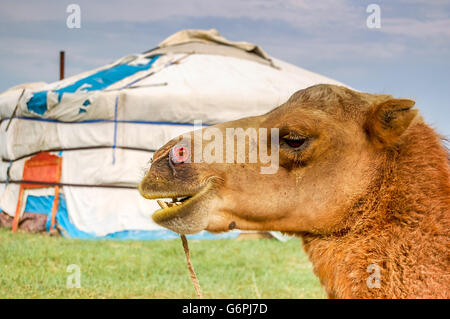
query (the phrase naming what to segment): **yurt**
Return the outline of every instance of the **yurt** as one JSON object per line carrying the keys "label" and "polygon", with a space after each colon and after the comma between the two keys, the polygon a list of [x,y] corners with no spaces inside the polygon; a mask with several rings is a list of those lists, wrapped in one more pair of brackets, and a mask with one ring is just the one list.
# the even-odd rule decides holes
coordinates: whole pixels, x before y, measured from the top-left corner
{"label": "yurt", "polygon": [[[297,90],[319,83],[341,84],[336,81],[271,57],[256,45],[244,42],[232,42],[223,37],[215,30],[183,30],[169,37],[152,50],[123,57],[107,65],[52,83],[31,83],[17,86],[0,94],[0,226],[22,231],[59,233],[66,237],[89,239],[138,239],[147,240],[176,238],[176,234],[157,225],[151,220],[151,214],[159,207],[156,202],[142,198],[136,188],[149,165],[153,152],[172,138],[193,129],[193,121],[201,121],[203,126],[264,113],[284,102]],[[212,234],[204,231],[189,237],[200,239],[232,237],[239,235],[238,231],[221,234]]]}

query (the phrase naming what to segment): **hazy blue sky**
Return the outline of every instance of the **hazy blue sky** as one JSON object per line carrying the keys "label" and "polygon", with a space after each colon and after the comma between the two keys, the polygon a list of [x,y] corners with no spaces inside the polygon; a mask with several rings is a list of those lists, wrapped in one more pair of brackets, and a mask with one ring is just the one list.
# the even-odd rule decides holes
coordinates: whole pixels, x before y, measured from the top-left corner
{"label": "hazy blue sky", "polygon": [[[244,40],[258,44],[271,55],[315,72],[320,73],[345,83],[356,89],[376,93],[388,93],[398,97],[413,98],[427,121],[442,133],[450,137],[450,0],[351,1],[335,0],[308,1],[304,0],[280,1],[274,0],[178,1],[112,0],[108,1],[46,0],[34,1],[2,0],[0,4],[0,91],[24,82],[42,81],[51,82],[58,79],[58,52],[63,48],[66,52],[66,75],[70,76],[108,63],[120,57],[152,48],[169,35],[184,28],[217,29],[223,36],[236,41]],[[67,16],[66,9],[71,2],[81,6],[81,29],[69,29],[66,25]],[[366,24],[367,15],[366,8],[373,2],[381,7],[381,29],[369,29]]]}

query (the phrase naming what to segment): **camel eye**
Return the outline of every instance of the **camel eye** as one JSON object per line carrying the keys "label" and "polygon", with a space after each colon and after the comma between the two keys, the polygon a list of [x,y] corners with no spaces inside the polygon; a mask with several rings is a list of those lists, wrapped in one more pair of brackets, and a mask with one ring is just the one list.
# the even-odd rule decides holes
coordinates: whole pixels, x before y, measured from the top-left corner
{"label": "camel eye", "polygon": [[306,141],[307,140],[306,138],[298,137],[285,137],[281,139],[290,147],[293,148],[298,148],[302,146]]}
{"label": "camel eye", "polygon": [[180,164],[185,162],[188,160],[189,156],[189,150],[187,147],[181,146],[174,146],[170,151],[169,156],[170,160],[174,163],[176,164]]}

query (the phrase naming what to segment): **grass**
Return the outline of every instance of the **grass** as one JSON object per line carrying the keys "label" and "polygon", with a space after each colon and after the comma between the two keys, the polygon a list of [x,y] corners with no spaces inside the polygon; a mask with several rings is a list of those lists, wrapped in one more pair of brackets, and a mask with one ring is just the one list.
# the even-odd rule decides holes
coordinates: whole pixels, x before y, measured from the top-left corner
{"label": "grass", "polygon": [[[10,230],[0,229],[0,298],[195,298],[195,292],[191,283],[180,240],[164,241],[86,241],[41,235],[20,233],[12,234]],[[241,241],[225,239],[209,241],[189,241],[191,256],[205,298],[321,298],[326,297],[317,279],[312,272],[312,267],[301,247],[300,240],[294,239],[286,243],[273,240],[257,240]],[[71,273],[66,270],[71,263],[80,266],[81,280],[81,288],[67,288],[66,283]]]}

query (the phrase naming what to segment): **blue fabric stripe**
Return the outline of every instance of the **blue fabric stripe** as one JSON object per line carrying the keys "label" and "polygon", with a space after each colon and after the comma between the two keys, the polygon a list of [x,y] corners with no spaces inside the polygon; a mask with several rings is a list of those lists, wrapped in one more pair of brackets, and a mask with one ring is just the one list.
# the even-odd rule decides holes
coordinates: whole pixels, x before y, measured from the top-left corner
{"label": "blue fabric stripe", "polygon": [[[151,231],[143,230],[127,230],[113,233],[102,236],[97,236],[93,233],[85,232],[78,229],[71,222],[69,218],[66,202],[64,195],[60,193],[58,209],[56,216],[56,223],[64,230],[62,233],[64,237],[92,240],[160,240],[175,239],[180,238],[178,234],[169,230],[155,230]],[[27,199],[25,210],[27,212],[43,214],[48,215],[46,229],[48,229],[50,225],[51,213],[54,197],[53,195],[45,196],[35,196],[29,195]],[[239,232],[230,232],[218,234],[214,234],[204,231],[200,232],[200,233],[192,235],[187,235],[187,238],[195,240],[212,239],[234,238],[238,236]]]}
{"label": "blue fabric stripe", "polygon": [[[160,56],[160,55],[151,58],[146,64],[138,65],[120,64],[104,70],[99,71],[79,80],[74,83],[54,91],[52,91],[58,94],[58,102],[60,102],[64,93],[74,93],[80,89],[83,91],[92,91],[104,89],[115,83],[133,75],[138,72],[150,69],[152,65]],[[47,97],[48,91],[35,92],[31,98],[27,103],[28,110],[40,115],[43,115],[47,110]]]}
{"label": "blue fabric stripe", "polygon": [[117,95],[115,100],[114,119],[114,136],[112,150],[112,164],[115,165],[115,151],[117,139],[117,119],[118,105],[119,95]]}

